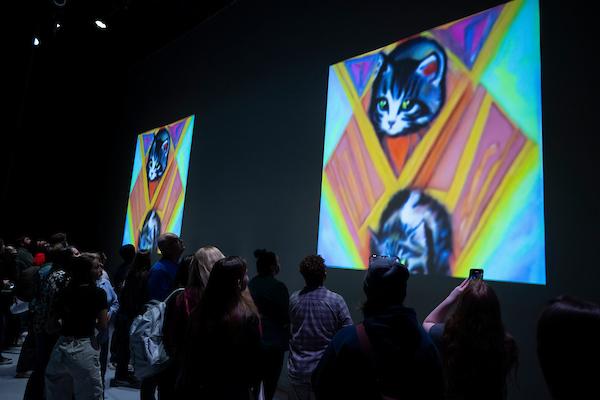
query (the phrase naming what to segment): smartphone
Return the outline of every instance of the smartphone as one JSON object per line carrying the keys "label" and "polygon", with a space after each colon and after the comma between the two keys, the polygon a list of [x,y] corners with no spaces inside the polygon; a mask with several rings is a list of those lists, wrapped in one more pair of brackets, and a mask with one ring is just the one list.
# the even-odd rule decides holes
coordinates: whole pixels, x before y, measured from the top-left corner
{"label": "smartphone", "polygon": [[471,268],[469,274],[469,280],[475,280],[479,279],[483,280],[484,269],[475,269]]}

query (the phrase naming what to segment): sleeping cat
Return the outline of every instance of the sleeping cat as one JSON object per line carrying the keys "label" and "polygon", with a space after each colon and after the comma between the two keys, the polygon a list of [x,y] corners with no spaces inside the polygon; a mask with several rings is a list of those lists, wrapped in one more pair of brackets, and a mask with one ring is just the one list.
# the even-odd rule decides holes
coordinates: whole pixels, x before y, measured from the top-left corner
{"label": "sleeping cat", "polygon": [[381,63],[372,86],[372,92],[369,110],[369,117],[374,128],[380,138],[387,136],[403,136],[414,132],[434,120],[444,103],[445,93],[446,55],[441,46],[431,39],[420,37],[398,45],[390,54],[381,53]]}
{"label": "sleeping cat", "polygon": [[151,209],[147,214],[144,221],[139,237],[138,246],[139,250],[144,250],[148,251],[155,250],[157,246],[158,237],[159,237],[161,229],[161,222],[159,217],[155,210]]}
{"label": "sleeping cat", "polygon": [[159,179],[165,172],[167,165],[170,144],[169,143],[170,136],[166,128],[162,128],[155,134],[149,152],[146,167],[147,176],[149,181],[154,181]]}
{"label": "sleeping cat", "polygon": [[450,271],[449,263],[452,252],[452,233],[450,217],[444,206],[428,195],[419,190],[405,189],[398,192],[389,202],[381,217],[380,222],[379,232],[371,232],[371,250],[372,254],[395,256],[406,260],[410,271],[415,274],[435,274],[448,275]]}

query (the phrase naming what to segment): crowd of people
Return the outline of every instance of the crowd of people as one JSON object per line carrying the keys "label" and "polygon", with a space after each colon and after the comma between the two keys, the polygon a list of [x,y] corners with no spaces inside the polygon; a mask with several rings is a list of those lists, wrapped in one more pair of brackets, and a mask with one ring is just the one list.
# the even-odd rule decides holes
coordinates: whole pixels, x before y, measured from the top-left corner
{"label": "crowd of people", "polygon": [[[466,279],[421,322],[413,309],[405,306],[409,270],[395,257],[373,255],[362,285],[365,297],[362,322],[354,322],[344,298],[324,286],[327,274],[324,258],[311,254],[300,261],[299,270],[305,281],[304,288],[290,295],[285,284],[276,278],[281,264],[274,251],[256,250],[256,275],[250,280],[246,260],[237,256],[226,256],[215,246],[206,246],[182,258],[185,248],[182,239],[171,233],[162,234],[158,240],[160,259],[152,265],[151,253],[126,245],[119,250],[123,261],[110,275],[103,269],[107,258],[102,252],[81,252],[68,243],[66,234],[56,233],[46,241],[21,237],[10,247],[0,240],[0,275],[2,286],[0,309],[0,349],[22,342],[15,378],[28,378],[24,399],[103,399],[108,365],[115,367],[115,375],[108,385],[140,388],[140,399],[215,399],[274,399],[287,350],[287,372],[291,388],[290,399],[506,399],[508,382],[515,376],[519,355],[517,343],[503,326],[500,303],[493,289],[481,279]],[[578,398],[588,393],[598,368],[588,367],[586,360],[599,360],[600,307],[596,304],[566,296],[552,300],[542,313],[537,326],[538,357],[550,391],[555,399]],[[142,323],[161,322],[147,347],[160,350],[161,363],[142,370],[136,362],[133,333]],[[13,362],[0,354],[0,365]]]}

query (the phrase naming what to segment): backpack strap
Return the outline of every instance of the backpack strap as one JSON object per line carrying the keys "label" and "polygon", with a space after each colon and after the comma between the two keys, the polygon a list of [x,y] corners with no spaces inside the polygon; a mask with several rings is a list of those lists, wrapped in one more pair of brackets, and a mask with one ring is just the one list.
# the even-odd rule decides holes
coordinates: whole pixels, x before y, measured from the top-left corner
{"label": "backpack strap", "polygon": [[359,323],[356,327],[357,334],[360,346],[364,354],[368,356],[374,365],[373,352],[372,354],[371,344],[368,337],[363,323]]}
{"label": "backpack strap", "polygon": [[167,304],[171,297],[180,292],[184,291],[184,288],[177,288],[167,296],[163,302],[163,303]]}
{"label": "backpack strap", "polygon": [[381,393],[380,388],[381,383],[379,378],[378,378],[376,361],[372,349],[371,343],[366,332],[365,327],[363,323],[356,324],[356,330],[359,342],[362,352],[366,355],[369,360],[371,367],[373,371],[375,380],[375,384],[380,395],[383,400],[395,400],[394,398],[385,395]]}

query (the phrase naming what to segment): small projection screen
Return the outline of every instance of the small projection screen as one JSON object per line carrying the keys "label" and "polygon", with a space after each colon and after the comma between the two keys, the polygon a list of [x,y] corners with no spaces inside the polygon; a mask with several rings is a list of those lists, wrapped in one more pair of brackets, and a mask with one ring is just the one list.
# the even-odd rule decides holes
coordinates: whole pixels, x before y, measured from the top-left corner
{"label": "small projection screen", "polygon": [[162,233],[172,232],[180,236],[182,223],[190,155],[195,116],[188,117],[167,125],[140,134],[137,138],[133,168],[123,239],[123,244],[133,244],[138,250],[156,250],[158,236]]}
{"label": "small projection screen", "polygon": [[537,0],[510,2],[462,19],[426,31],[332,65],[329,70],[318,240],[318,251],[332,268],[365,269],[370,254],[396,256],[406,260],[411,273],[466,277],[470,268],[484,268],[484,279],[537,284],[546,284],[542,146],[539,7]]}

